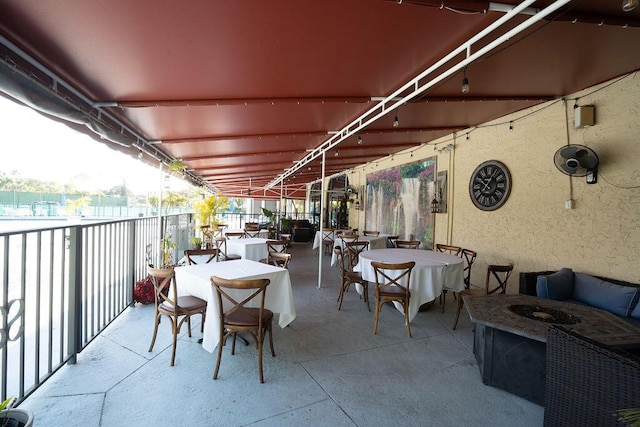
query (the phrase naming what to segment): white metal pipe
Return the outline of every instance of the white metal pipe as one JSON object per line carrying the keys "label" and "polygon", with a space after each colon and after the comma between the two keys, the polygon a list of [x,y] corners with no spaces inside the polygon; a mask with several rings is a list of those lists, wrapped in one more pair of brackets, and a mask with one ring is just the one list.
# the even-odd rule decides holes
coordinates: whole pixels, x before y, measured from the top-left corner
{"label": "white metal pipe", "polygon": [[163,268],[163,262],[162,233],[162,213],[161,209],[162,207],[163,185],[163,162],[159,162],[159,192],[157,205],[158,217],[158,224],[157,228],[158,236],[157,242],[158,246],[158,254],[156,268]]}
{"label": "white metal pipe", "polygon": [[324,245],[322,231],[324,227],[324,220],[323,209],[327,209],[325,181],[325,166],[326,152],[322,152],[321,179],[321,187],[320,202],[321,206],[320,213],[320,229],[317,231],[322,234],[320,234],[320,243],[318,249],[318,277],[317,288],[320,289],[322,280],[322,260]]}
{"label": "white metal pipe", "polygon": [[[424,85],[418,86],[421,80],[447,63],[466,50],[470,52],[471,46],[528,8],[536,0],[527,0],[512,8],[503,16],[484,29],[430,67],[428,68],[364,113],[335,134],[312,152],[308,154],[295,166],[290,168],[265,187],[270,188],[322,154],[331,149],[347,138],[418,95],[450,75],[458,71],[485,53],[503,43],[564,5],[571,0],[558,0],[525,21],[510,31],[499,37],[474,54],[469,55],[464,59]],[[414,90],[409,95],[401,96],[402,93],[410,89]]]}

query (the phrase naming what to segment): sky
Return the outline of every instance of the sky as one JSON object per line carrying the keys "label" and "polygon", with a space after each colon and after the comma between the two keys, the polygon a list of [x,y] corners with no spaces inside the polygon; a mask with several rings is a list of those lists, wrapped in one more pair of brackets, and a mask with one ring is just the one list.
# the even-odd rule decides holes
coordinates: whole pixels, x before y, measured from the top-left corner
{"label": "sky", "polygon": [[[88,136],[75,131],[62,124],[49,119],[30,109],[0,96],[0,171],[10,173],[15,170],[24,178],[35,178],[45,181],[53,181],[63,184],[71,182],[80,190],[107,190],[124,182],[134,194],[158,193],[161,175],[158,168],[152,167],[137,159],[114,150]],[[188,183],[173,177],[170,182],[170,189],[174,191],[184,190],[190,187]]]}

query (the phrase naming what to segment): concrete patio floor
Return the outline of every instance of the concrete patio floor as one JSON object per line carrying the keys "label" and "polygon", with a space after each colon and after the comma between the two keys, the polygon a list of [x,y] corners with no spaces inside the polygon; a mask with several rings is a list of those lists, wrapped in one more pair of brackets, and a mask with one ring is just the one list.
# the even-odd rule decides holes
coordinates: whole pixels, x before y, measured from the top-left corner
{"label": "concrete patio floor", "polygon": [[411,326],[413,338],[408,338],[401,313],[391,308],[383,309],[377,336],[372,334],[373,314],[353,290],[347,294],[341,311],[337,311],[338,271],[329,265],[330,256],[323,256],[323,287],[317,290],[318,256],[309,243],[293,243],[290,271],[297,315],[293,323],[282,329],[274,322],[275,359],[265,349],[264,362],[265,384],[259,384],[255,346],[238,345],[235,356],[231,356],[229,345],[225,347],[218,380],[212,379],[216,356],[203,350],[197,341],[201,337],[198,316],[192,324],[193,336],[189,338],[184,327],[178,345],[175,366],[170,367],[171,337],[168,323],[162,322],[153,352],[147,352],[153,328],[153,306],[145,305],[130,307],[78,356],[77,364],[65,366],[19,406],[35,412],[35,426],[148,426],[171,425],[214,426],[381,426],[396,425],[427,426],[542,426],[544,407],[482,383],[472,349],[472,324],[464,312],[456,331],[451,330],[455,302],[450,297],[443,314],[437,304],[428,311],[418,313]]}

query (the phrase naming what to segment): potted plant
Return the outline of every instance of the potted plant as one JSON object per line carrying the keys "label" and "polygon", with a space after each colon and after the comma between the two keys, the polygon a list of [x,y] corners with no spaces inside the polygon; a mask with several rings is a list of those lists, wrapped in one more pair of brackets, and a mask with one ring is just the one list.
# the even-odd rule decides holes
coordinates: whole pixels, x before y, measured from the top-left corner
{"label": "potted plant", "polygon": [[25,409],[13,408],[15,401],[15,397],[11,397],[0,403],[0,427],[30,427],[33,425],[34,415],[31,411]]}
{"label": "potted plant", "polygon": [[213,229],[218,227],[217,215],[219,210],[229,205],[227,197],[221,197],[217,195],[212,195],[210,196],[196,201],[193,206],[195,213],[195,217],[200,227],[204,226],[208,226]]}
{"label": "potted plant", "polygon": [[190,238],[190,242],[191,244],[193,249],[201,249],[203,240],[199,237],[197,236],[193,236]]}

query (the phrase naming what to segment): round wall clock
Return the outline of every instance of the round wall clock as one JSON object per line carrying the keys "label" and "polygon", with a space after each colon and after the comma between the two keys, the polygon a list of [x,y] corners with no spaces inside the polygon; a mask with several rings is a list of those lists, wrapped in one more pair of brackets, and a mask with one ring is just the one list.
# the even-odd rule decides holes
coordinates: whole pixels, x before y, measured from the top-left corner
{"label": "round wall clock", "polygon": [[486,211],[492,211],[501,207],[507,200],[509,196],[511,188],[511,176],[508,168],[501,162],[494,160],[490,160],[484,162],[477,167],[472,174],[469,183],[469,193],[472,201],[477,208]]}

